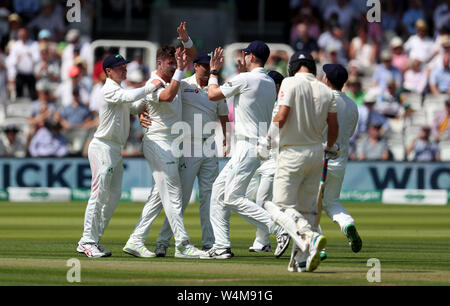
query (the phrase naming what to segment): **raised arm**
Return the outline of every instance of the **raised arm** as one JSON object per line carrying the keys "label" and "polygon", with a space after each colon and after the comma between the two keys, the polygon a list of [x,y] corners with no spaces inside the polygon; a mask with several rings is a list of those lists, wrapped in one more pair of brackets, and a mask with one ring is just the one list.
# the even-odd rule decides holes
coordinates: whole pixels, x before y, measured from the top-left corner
{"label": "raised arm", "polygon": [[187,59],[188,63],[191,63],[195,59],[197,55],[197,51],[194,44],[193,43],[187,32],[186,27],[186,22],[181,22],[178,28],[177,29],[178,35],[177,39],[182,42],[183,45],[186,51]]}
{"label": "raised arm", "polygon": [[218,72],[221,68],[223,64],[223,48],[219,47],[211,53],[210,68],[211,73],[210,78],[208,85],[208,98],[213,101],[217,101],[222,100],[226,98],[222,92],[219,86],[218,79]]}

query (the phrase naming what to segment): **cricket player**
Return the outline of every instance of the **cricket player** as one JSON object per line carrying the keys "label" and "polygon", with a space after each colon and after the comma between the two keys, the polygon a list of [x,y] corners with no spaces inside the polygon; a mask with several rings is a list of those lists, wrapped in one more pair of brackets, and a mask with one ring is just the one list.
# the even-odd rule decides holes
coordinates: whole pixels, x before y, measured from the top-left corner
{"label": "cricket player", "polygon": [[103,98],[100,106],[99,117],[99,125],[88,148],[88,156],[92,173],[91,193],[85,213],[83,236],[78,243],[77,251],[93,258],[111,256],[111,252],[105,249],[100,243],[100,239],[104,232],[120,199],[122,188],[123,165],[121,152],[129,135],[130,127],[130,113],[138,114],[143,107],[142,98],[159,88],[163,84],[158,80],[148,82],[145,87],[131,90],[124,90],[120,84],[126,79],[127,73],[126,65],[128,62],[120,54],[113,54],[104,59],[103,66],[107,78],[102,90]]}
{"label": "cricket player", "polygon": [[[349,150],[349,140],[355,132],[358,121],[358,109],[354,101],[341,91],[348,78],[348,74],[346,70],[342,65],[336,64],[328,64],[323,66],[324,75],[322,80],[326,85],[332,89],[337,105],[337,114],[339,129],[339,134],[337,140],[340,146],[341,154],[339,158],[329,161],[327,175],[324,186],[324,192],[322,202],[322,208],[331,219],[339,225],[342,232],[348,239],[352,251],[356,253],[360,251],[362,247],[362,241],[356,229],[354,220],[348,212],[339,202],[339,198],[348,158]],[[320,255],[324,260],[324,252]],[[324,134],[327,138],[327,128]]]}
{"label": "cricket player", "polygon": [[[326,245],[326,237],[318,233],[315,226],[318,210],[316,201],[319,188],[324,151],[322,143],[324,129],[328,123],[328,136],[325,151],[328,159],[336,159],[339,154],[339,146],[335,144],[338,134],[337,107],[332,91],[324,84],[316,79],[316,68],[314,60],[309,53],[299,51],[292,56],[289,63],[289,77],[283,80],[278,98],[279,110],[268,133],[271,141],[276,134],[278,124],[279,132],[279,153],[277,157],[277,168],[275,173],[273,191],[273,202],[269,201],[264,205],[273,217],[274,221],[283,226],[295,242],[288,271],[296,271],[304,265],[305,271],[312,272],[320,265],[320,252]],[[291,267],[294,257],[297,264]]]}
{"label": "cricket player", "polygon": [[124,252],[137,257],[155,257],[156,254],[148,250],[144,244],[150,230],[151,225],[163,208],[174,235],[176,247],[175,257],[184,258],[198,258],[201,251],[190,243],[189,236],[185,228],[182,213],[182,186],[179,173],[180,159],[172,152],[174,140],[179,136],[172,128],[176,122],[181,121],[182,107],[180,89],[181,81],[184,77],[187,64],[195,59],[197,52],[186,30],[186,23],[181,23],[177,30],[179,35],[178,39],[183,42],[184,49],[167,46],[160,48],[157,53],[157,71],[153,72],[149,81],[158,80],[163,83],[162,88],[152,94],[145,97],[147,104],[147,112],[152,120],[152,124],[147,130],[143,139],[143,153],[152,170],[153,184],[150,195],[134,230],[123,249]]}
{"label": "cricket player", "polygon": [[242,72],[223,85],[219,87],[218,82],[218,73],[223,63],[223,49],[219,47],[213,53],[211,57],[211,74],[209,82],[208,95],[211,100],[216,101],[234,96],[236,145],[231,158],[214,183],[211,198],[211,222],[214,231],[215,241],[213,248],[201,255],[200,259],[228,259],[232,257],[231,244],[229,236],[230,218],[231,210],[266,232],[280,235],[284,233],[283,229],[275,224],[271,219],[267,211],[245,197],[247,188],[254,173],[260,164],[256,151],[260,131],[266,135],[276,98],[275,82],[265,73],[264,66],[270,54],[269,46],[260,41],[253,41],[243,52],[243,66],[250,72]]}
{"label": "cricket player", "polygon": [[[195,75],[182,80],[180,86],[180,92],[182,104],[182,121],[188,124],[189,128],[185,135],[183,145],[189,148],[184,156],[184,162],[179,169],[183,195],[182,213],[187,208],[191,196],[195,178],[198,178],[200,207],[199,206],[202,234],[202,240],[203,250],[208,250],[214,245],[214,235],[210,220],[210,202],[212,185],[219,173],[218,160],[214,140],[214,132],[217,127],[217,120],[221,124],[224,140],[226,140],[226,124],[228,120],[228,108],[225,100],[214,102],[208,99],[208,84],[210,69],[210,55],[204,51],[199,53],[194,61]],[[165,256],[173,234],[166,217],[164,223],[159,234],[155,251],[156,256],[161,257]],[[224,142],[225,153],[226,155],[226,142]]]}
{"label": "cricket player", "polygon": [[[256,202],[256,204],[262,207],[264,202],[272,200],[273,179],[276,167],[276,148],[272,148],[270,152],[270,158],[267,160],[262,162],[260,166],[256,171],[247,189],[246,196],[252,201]],[[270,243],[270,234],[258,228],[256,233],[256,237],[253,244],[249,249],[250,252],[273,252]],[[279,236],[278,239],[288,240],[286,241],[277,241],[279,246],[284,245],[284,249],[277,248],[274,254],[277,258],[281,257],[284,252],[289,245],[290,236],[286,233]],[[275,83],[277,96],[284,76],[276,71],[270,71],[266,74],[273,79]],[[272,121],[278,111],[278,104],[276,101],[275,103],[272,115]]]}

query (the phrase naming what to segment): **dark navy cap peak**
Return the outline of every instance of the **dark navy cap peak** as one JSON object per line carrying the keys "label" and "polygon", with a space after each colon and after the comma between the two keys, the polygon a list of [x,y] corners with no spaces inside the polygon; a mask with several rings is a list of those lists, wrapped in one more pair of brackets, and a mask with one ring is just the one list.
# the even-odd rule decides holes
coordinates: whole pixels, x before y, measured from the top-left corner
{"label": "dark navy cap peak", "polygon": [[347,82],[348,78],[348,73],[346,69],[342,65],[338,64],[327,64],[323,66],[323,70],[325,73],[327,78],[334,86],[341,87]]}
{"label": "dark navy cap peak", "polygon": [[103,64],[103,70],[106,70],[106,68],[110,68],[118,66],[125,64],[128,64],[130,61],[125,60],[120,54],[112,54],[110,55],[104,59]]}
{"label": "dark navy cap peak", "polygon": [[295,61],[301,60],[305,60],[314,62],[314,58],[312,57],[310,53],[302,51],[298,51],[292,55],[290,59],[290,63],[294,62]]}
{"label": "dark navy cap peak", "polygon": [[260,41],[254,41],[250,43],[248,47],[243,50],[245,52],[250,53],[254,55],[265,62],[266,62],[270,54],[270,50],[268,46],[264,42]]}
{"label": "dark navy cap peak", "polygon": [[197,53],[197,57],[196,57],[193,62],[199,64],[210,64],[210,60],[211,58],[210,53],[209,53],[205,51],[200,51]]}

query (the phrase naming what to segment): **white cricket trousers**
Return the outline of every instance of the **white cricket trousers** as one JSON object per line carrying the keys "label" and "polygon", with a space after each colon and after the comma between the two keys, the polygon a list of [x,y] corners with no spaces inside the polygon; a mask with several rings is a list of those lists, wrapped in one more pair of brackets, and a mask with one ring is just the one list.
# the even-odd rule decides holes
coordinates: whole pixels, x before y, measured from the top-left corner
{"label": "white cricket trousers", "polygon": [[94,137],[90,143],[88,149],[88,157],[92,173],[91,190],[91,194],[86,208],[84,222],[84,230],[83,235],[79,243],[97,243],[103,235],[106,228],[120,199],[122,190],[123,165],[121,152],[122,148],[119,144],[112,142],[98,139]]}
{"label": "white cricket trousers", "polygon": [[[268,160],[262,162],[260,166],[256,171],[247,189],[247,193],[246,195],[249,200],[255,201],[257,205],[263,207],[264,202],[272,200],[273,194],[273,185],[274,175],[276,167],[276,160],[273,156]],[[269,244],[270,244],[270,234],[264,231],[257,227],[256,236],[254,241],[253,246],[257,248],[261,248]]]}
{"label": "white cricket trousers", "polygon": [[350,224],[354,224],[354,220],[345,208],[339,203],[339,199],[342,185],[345,173],[345,167],[338,167],[331,165],[330,161],[328,168],[327,176],[324,187],[325,187],[324,192],[322,203],[322,208],[326,213],[335,223],[339,224],[341,231],[345,236],[345,227]]}
{"label": "white cricket trousers", "polygon": [[214,247],[220,249],[231,248],[231,244],[229,235],[230,229],[230,215],[232,210],[252,224],[261,229],[267,233],[275,233],[277,226],[272,220],[270,214],[264,209],[253,202],[246,198],[246,194],[247,188],[256,170],[259,166],[260,162],[256,155],[256,143],[252,143],[246,140],[237,140],[232,156],[217,178],[213,185],[211,200],[211,222],[214,232],[215,240]]}
{"label": "white cricket trousers", "polygon": [[[202,156],[198,157],[185,157],[181,159],[179,172],[182,186],[183,196],[182,212],[183,214],[189,203],[195,179],[197,176],[198,182],[200,207],[199,207],[202,232],[202,245],[206,248],[211,248],[214,243],[214,235],[210,220],[210,202],[213,183],[217,177],[219,172],[218,159],[216,156],[211,157]],[[161,229],[157,240],[157,244],[162,244],[168,247],[173,234],[166,217],[164,223]],[[203,141],[191,141],[191,155],[194,155],[194,152],[203,152]]]}
{"label": "white cricket trousers", "polygon": [[143,153],[152,170],[153,184],[150,195],[144,207],[141,215],[132,234],[127,242],[139,245],[143,245],[149,234],[151,225],[163,208],[174,235],[176,247],[186,244],[190,240],[184,225],[182,213],[182,191],[181,182],[179,174],[179,159],[173,156],[171,148],[172,140],[152,140],[144,135],[143,144]]}
{"label": "white cricket trousers", "polygon": [[321,172],[322,168],[323,152],[322,144],[306,146],[289,146],[281,148],[278,156],[273,189],[274,189],[273,202],[282,209],[296,221],[298,231],[302,234],[305,244],[309,244],[314,232],[318,232],[315,226],[315,221],[317,217],[317,196],[320,183]]}

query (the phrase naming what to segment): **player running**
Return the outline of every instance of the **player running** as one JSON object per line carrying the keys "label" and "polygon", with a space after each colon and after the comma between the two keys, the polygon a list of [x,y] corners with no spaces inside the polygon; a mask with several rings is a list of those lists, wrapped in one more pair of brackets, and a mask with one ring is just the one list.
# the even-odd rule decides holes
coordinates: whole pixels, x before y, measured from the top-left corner
{"label": "player running", "polygon": [[[324,186],[324,192],[322,202],[323,209],[326,213],[334,222],[338,223],[342,232],[348,239],[352,251],[356,253],[360,251],[362,247],[362,241],[358,233],[354,224],[354,220],[348,212],[339,202],[339,198],[348,159],[349,145],[349,140],[355,132],[358,120],[358,109],[354,101],[342,92],[342,88],[348,78],[348,74],[346,70],[342,65],[336,64],[328,64],[323,66],[324,75],[322,81],[332,89],[337,105],[337,115],[339,127],[339,133],[337,143],[339,143],[341,154],[339,158],[329,161],[327,176]],[[322,251],[321,256],[322,259],[326,258],[326,253]],[[324,134],[326,140],[327,129]]]}
{"label": "player running", "polygon": [[122,251],[137,257],[155,257],[156,254],[148,250],[144,244],[150,230],[151,225],[163,207],[171,228],[174,234],[176,247],[175,257],[186,258],[198,258],[201,252],[189,242],[189,236],[185,228],[182,212],[182,192],[181,181],[179,173],[180,159],[174,155],[172,148],[173,142],[179,136],[172,131],[173,125],[181,120],[182,109],[180,89],[181,80],[185,77],[184,69],[196,56],[196,50],[186,30],[186,24],[184,21],[178,28],[178,39],[182,41],[185,49],[178,48],[166,46],[159,49],[157,55],[157,71],[153,72],[149,81],[158,80],[163,83],[163,87],[153,94],[146,97],[148,114],[152,120],[152,124],[145,133],[143,141],[143,153],[151,168],[154,183],[150,195],[133,232]]}
{"label": "player running", "polygon": [[[316,201],[320,180],[324,150],[322,145],[323,133],[325,127],[328,122],[328,132],[326,152],[328,159],[335,159],[338,155],[338,147],[335,143],[338,135],[337,108],[332,91],[327,86],[316,79],[316,68],[314,60],[310,54],[299,51],[292,56],[289,63],[289,77],[283,80],[278,98],[279,110],[268,133],[271,141],[277,133],[276,123],[279,127],[279,150],[273,188],[274,192],[273,201],[266,202],[264,206],[270,213],[275,222],[283,226],[295,242],[288,271],[296,271],[304,265],[306,271],[310,272],[315,270],[320,263],[320,252],[326,245],[326,238],[317,232],[315,223],[318,211]],[[295,261],[295,265],[290,264]]]}
{"label": "player running", "polygon": [[[270,158],[267,160],[262,162],[260,166],[256,171],[247,189],[246,196],[252,201],[257,202],[255,203],[263,208],[263,203],[272,199],[273,182],[276,166],[276,160],[277,148],[272,148],[270,152]],[[249,249],[249,252],[273,252],[270,243],[270,234],[258,228],[256,233],[256,237],[253,244]],[[284,252],[289,245],[290,236],[286,233],[278,236],[278,246],[284,246],[283,250],[279,247],[276,249],[274,254],[277,258],[281,257]],[[278,95],[281,84],[284,78],[283,75],[275,71],[270,71],[266,74],[273,79],[275,83],[277,96]],[[278,104],[276,100],[274,106],[272,117],[272,121],[278,111]]]}
{"label": "player running", "polygon": [[260,164],[256,151],[259,131],[266,133],[271,117],[276,96],[275,82],[265,73],[263,68],[270,54],[269,46],[260,41],[253,41],[247,48],[243,50],[244,68],[250,72],[242,72],[223,85],[219,87],[218,82],[218,73],[223,63],[223,49],[219,47],[213,53],[211,57],[211,76],[209,82],[208,95],[211,100],[216,101],[234,96],[236,145],[231,158],[219,175],[214,183],[211,198],[211,223],[213,227],[215,238],[214,247],[199,257],[203,259],[228,259],[232,257],[231,244],[229,234],[231,209],[254,225],[266,232],[280,235],[284,233],[283,229],[275,224],[271,219],[267,211],[245,197],[247,188],[254,173]]}
{"label": "player running", "polygon": [[123,165],[121,152],[129,135],[130,127],[130,113],[138,114],[144,106],[141,99],[160,87],[162,83],[158,80],[149,81],[145,87],[131,90],[124,90],[120,84],[127,78],[127,71],[126,66],[128,62],[120,54],[113,54],[104,59],[103,68],[107,78],[102,90],[103,98],[100,105],[99,118],[100,122],[88,149],[88,157],[92,173],[91,193],[85,213],[84,224],[84,231],[82,237],[78,243],[77,251],[94,258],[111,256],[111,251],[105,250],[100,241],[102,236],[120,199],[122,188]]}

